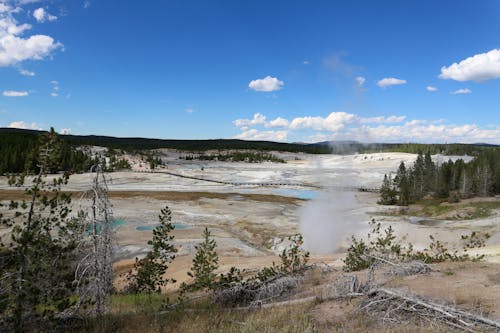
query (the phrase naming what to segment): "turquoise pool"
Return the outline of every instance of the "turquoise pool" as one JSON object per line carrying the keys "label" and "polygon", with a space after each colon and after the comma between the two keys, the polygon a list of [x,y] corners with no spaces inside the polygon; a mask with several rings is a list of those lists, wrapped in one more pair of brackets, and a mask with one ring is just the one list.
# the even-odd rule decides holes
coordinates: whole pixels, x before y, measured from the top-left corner
{"label": "turquoise pool", "polygon": [[315,198],[318,194],[318,192],[314,190],[309,190],[289,189],[277,189],[273,191],[273,192],[279,195],[287,196],[302,199],[310,200]]}

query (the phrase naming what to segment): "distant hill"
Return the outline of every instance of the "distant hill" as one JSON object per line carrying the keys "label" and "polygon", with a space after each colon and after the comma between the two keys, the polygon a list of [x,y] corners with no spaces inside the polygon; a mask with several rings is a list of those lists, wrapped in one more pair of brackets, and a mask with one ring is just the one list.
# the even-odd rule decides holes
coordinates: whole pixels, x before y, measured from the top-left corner
{"label": "distant hill", "polygon": [[[231,149],[240,150],[283,151],[286,152],[301,152],[317,154],[331,153],[331,149],[326,145],[304,144],[282,143],[267,141],[249,141],[234,139],[187,140],[159,139],[131,137],[127,138],[122,138],[107,136],[83,135],[61,135],[61,138],[69,144],[73,146],[87,145],[100,146],[130,151],[137,150],[167,148],[188,151],[225,150]],[[34,139],[44,131],[4,128],[0,128],[0,140],[4,140],[17,138],[24,140]]]}
{"label": "distant hill", "polygon": [[[408,143],[363,143],[355,141],[327,141],[309,144],[305,143],[283,143],[267,141],[249,141],[233,139],[184,140],[131,137],[120,138],[120,137],[88,135],[61,135],[61,138],[71,146],[92,145],[124,150],[128,151],[165,148],[176,149],[186,151],[227,150],[252,150],[267,151],[300,152],[316,154],[338,154],[384,152],[401,152],[414,153],[430,151],[431,154],[460,155],[466,154],[474,155],[483,149],[499,149],[500,146],[485,143],[471,144],[430,144]],[[0,153],[2,144],[17,142],[21,142],[28,147],[33,146],[37,136],[45,132],[41,131],[6,128],[0,128]]]}

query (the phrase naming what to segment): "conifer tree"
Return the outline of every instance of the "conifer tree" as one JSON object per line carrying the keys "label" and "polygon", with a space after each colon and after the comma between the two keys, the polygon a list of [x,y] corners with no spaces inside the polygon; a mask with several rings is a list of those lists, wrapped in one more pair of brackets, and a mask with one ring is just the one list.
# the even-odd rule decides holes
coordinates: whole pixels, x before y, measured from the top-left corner
{"label": "conifer tree", "polygon": [[[53,128],[49,132],[40,136],[35,154],[37,173],[32,180],[32,184],[26,188],[25,192],[28,199],[20,202],[12,201],[8,208],[13,214],[2,219],[3,223],[12,227],[11,240],[6,244],[7,252],[1,261],[0,296],[4,303],[0,308],[2,320],[0,324],[0,330],[22,332],[28,330],[39,322],[46,322],[72,305],[70,297],[73,291],[72,281],[73,273],[73,256],[77,241],[71,229],[73,223],[69,217],[71,197],[61,192],[61,186],[67,183],[69,177],[66,173],[49,181],[46,176],[59,170],[61,143]],[[10,178],[10,184],[23,187],[26,178],[30,176],[26,173]]]}
{"label": "conifer tree", "polygon": [[196,252],[191,269],[191,271],[187,274],[195,280],[193,285],[194,289],[199,289],[212,288],[215,283],[216,276],[215,271],[218,267],[218,256],[215,250],[217,245],[215,240],[211,237],[211,233],[206,227],[203,232],[203,242],[195,247]]}
{"label": "conifer tree", "polygon": [[171,221],[171,211],[167,206],[161,210],[159,217],[160,224],[153,229],[153,239],[147,242],[153,249],[142,259],[136,259],[135,267],[136,271],[128,276],[129,284],[129,290],[136,293],[141,292],[151,293],[156,292],[161,293],[161,287],[165,286],[168,282],[175,282],[175,279],[168,279],[164,277],[169,264],[175,259],[175,254],[177,251],[173,243],[174,236],[171,233],[175,227]]}

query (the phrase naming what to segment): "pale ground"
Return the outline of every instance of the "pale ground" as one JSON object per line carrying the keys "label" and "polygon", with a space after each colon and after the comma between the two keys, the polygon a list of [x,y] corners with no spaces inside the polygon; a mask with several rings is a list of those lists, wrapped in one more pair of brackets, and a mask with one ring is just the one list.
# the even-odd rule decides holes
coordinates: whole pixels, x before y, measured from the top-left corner
{"label": "pale ground", "polygon": [[[453,243],[466,230],[486,230],[493,234],[485,250],[488,261],[500,261],[500,212],[496,212],[493,217],[482,220],[456,221],[445,221],[433,226],[420,225],[412,222],[411,217],[405,218],[377,214],[386,209],[377,205],[378,194],[354,192],[347,195],[350,199],[346,209],[344,202],[346,195],[330,191],[326,197],[323,190],[316,190],[308,187],[238,186],[219,184],[156,173],[124,172],[110,173],[112,180],[109,186],[115,218],[125,222],[116,229],[118,246],[115,250],[118,270],[121,274],[131,267],[134,257],[144,255],[148,249],[147,242],[152,236],[151,230],[137,231],[136,227],[155,226],[161,208],[168,204],[173,213],[173,222],[187,228],[174,231],[176,245],[179,249],[178,257],[169,269],[170,273],[180,281],[185,280],[195,246],[200,240],[203,228],[208,227],[213,233],[217,242],[222,265],[221,269],[235,265],[241,268],[257,269],[272,262],[287,243],[286,236],[311,228],[327,240],[331,232],[336,252],[342,252],[348,245],[347,240],[351,234],[361,235],[366,234],[368,221],[373,217],[385,225],[392,225],[399,235],[405,235],[417,248],[426,246],[429,234],[436,234],[439,239]],[[177,159],[179,153],[169,150],[161,150],[167,165],[164,170],[184,175],[222,181],[243,182],[282,182],[310,184],[325,187],[343,185],[378,187],[385,173],[394,172],[402,161],[408,164],[415,160],[416,155],[401,153],[386,153],[345,155],[316,155],[284,153],[273,153],[287,160],[287,164],[273,163],[254,164],[208,161],[186,161]],[[82,191],[88,188],[91,178],[90,174],[71,175],[70,183],[65,189],[71,191]],[[324,224],[308,223],[307,213],[319,199],[326,201],[319,204],[328,206],[324,213],[314,218]],[[313,255],[313,261],[321,261],[337,266],[341,266],[340,255]],[[145,170],[146,163],[130,159],[135,170]],[[5,177],[0,177],[0,191],[9,189]],[[75,210],[80,204],[74,195]],[[316,239],[306,239],[306,243],[315,243]],[[449,157],[435,157],[442,161]],[[8,231],[0,230],[0,236]]]}

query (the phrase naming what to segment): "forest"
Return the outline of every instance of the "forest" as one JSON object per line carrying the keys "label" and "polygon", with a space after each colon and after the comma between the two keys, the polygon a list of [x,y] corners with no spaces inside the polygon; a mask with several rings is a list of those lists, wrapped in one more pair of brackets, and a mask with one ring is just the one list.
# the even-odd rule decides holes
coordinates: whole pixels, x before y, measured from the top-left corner
{"label": "forest", "polygon": [[476,155],[474,159],[467,163],[462,159],[450,160],[438,164],[432,160],[430,150],[425,155],[419,152],[415,163],[411,166],[407,166],[402,161],[394,177],[390,174],[385,176],[380,190],[380,204],[393,205],[407,205],[418,201],[427,196],[431,196],[435,198],[446,198],[451,202],[456,202],[463,198],[479,196],[485,197],[500,194],[500,149],[483,149]]}
{"label": "forest", "polygon": [[[262,152],[278,151],[287,152],[299,152],[315,154],[343,154],[389,152],[397,152],[416,153],[426,151],[431,154],[476,156],[483,155],[498,155],[500,151],[500,146],[481,144],[426,144],[404,143],[361,143],[353,141],[330,141],[311,144],[293,143],[283,143],[264,141],[248,141],[232,139],[202,140],[168,140],[141,138],[121,138],[105,136],[95,136],[61,135],[62,148],[60,165],[61,171],[76,173],[88,171],[91,165],[95,164],[91,156],[76,147],[83,146],[98,146],[107,147],[110,151],[117,150],[135,153],[151,149],[167,148],[175,149],[200,155],[202,159],[212,159],[240,161],[248,160],[256,162],[268,160],[275,162],[282,162],[272,154],[258,154],[242,152],[224,155],[223,150],[256,150]],[[32,153],[39,136],[47,132],[41,131],[4,128],[0,128],[0,174],[16,173],[21,172],[27,168],[36,171],[36,158]],[[128,168],[124,161],[119,159],[112,169]],[[202,154],[209,150],[219,150],[219,154]]]}

